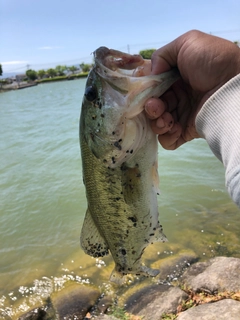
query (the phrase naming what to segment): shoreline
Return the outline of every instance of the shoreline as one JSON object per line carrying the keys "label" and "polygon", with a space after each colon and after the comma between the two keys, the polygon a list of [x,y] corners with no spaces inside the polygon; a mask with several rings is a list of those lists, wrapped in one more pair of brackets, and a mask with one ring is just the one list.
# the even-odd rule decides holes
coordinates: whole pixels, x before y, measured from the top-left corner
{"label": "shoreline", "polygon": [[79,74],[68,76],[63,76],[59,77],[42,79],[33,81],[34,82],[29,82],[15,83],[7,85],[2,85],[4,86],[0,87],[0,93],[2,93],[10,91],[23,89],[33,87],[38,85],[39,84],[44,84],[54,82],[65,81],[76,80],[82,78],[87,78],[88,74],[89,73],[81,73],[83,74]]}

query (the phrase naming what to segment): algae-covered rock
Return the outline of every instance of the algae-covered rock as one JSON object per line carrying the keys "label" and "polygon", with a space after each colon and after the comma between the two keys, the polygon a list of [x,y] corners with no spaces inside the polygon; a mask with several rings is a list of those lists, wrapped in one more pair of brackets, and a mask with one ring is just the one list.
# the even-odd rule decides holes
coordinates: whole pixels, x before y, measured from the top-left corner
{"label": "algae-covered rock", "polygon": [[188,295],[178,287],[169,286],[163,285],[152,285],[151,287],[147,287],[137,292],[129,298],[126,302],[126,310],[131,313],[135,315],[143,316],[144,319],[152,320],[161,319],[161,316],[165,313],[176,313],[178,305],[188,298]]}
{"label": "algae-covered rock", "polygon": [[69,320],[74,319],[83,319],[88,311],[95,305],[97,301],[100,296],[99,290],[90,286],[86,286],[78,284],[71,284],[62,290],[52,295],[51,298],[53,306],[60,320],[61,319],[67,319]]}

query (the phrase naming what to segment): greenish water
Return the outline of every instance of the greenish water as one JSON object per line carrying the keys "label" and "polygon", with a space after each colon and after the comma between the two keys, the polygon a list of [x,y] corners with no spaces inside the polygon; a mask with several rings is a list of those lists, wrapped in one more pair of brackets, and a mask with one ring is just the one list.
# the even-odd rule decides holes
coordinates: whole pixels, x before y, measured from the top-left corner
{"label": "greenish water", "polygon": [[[0,171],[0,318],[5,319],[7,315],[14,319],[16,314],[33,306],[54,291],[61,289],[64,283],[69,280],[81,283],[92,283],[100,288],[109,286],[108,279],[114,264],[110,256],[103,259],[94,259],[84,254],[79,245],[79,236],[86,208],[85,192],[82,181],[78,134],[78,125],[81,102],[86,79],[45,84],[23,90],[0,93],[0,148],[1,152]],[[224,187],[224,171],[222,165],[212,154],[203,140],[196,140],[173,152],[159,148],[159,170],[161,195],[159,199],[160,220],[169,239],[168,244],[154,244],[147,252],[147,264],[153,264],[170,255],[176,255],[183,250],[192,250],[203,260],[216,255],[228,255],[240,257],[240,211],[231,201]]]}

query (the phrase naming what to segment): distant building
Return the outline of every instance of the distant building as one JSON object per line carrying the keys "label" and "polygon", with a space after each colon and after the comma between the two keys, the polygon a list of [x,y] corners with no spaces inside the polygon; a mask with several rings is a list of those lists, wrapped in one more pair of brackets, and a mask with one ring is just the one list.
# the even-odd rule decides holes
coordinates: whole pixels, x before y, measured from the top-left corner
{"label": "distant building", "polygon": [[23,80],[27,78],[26,74],[19,74],[15,76],[17,82],[20,82],[25,81]]}

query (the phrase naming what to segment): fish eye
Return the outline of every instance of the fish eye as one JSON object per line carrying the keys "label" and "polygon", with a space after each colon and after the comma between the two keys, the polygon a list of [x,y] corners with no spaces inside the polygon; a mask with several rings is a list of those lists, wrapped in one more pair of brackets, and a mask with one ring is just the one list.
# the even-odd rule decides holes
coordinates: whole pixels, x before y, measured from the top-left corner
{"label": "fish eye", "polygon": [[84,94],[87,100],[92,102],[92,101],[96,100],[97,96],[97,91],[95,87],[91,86],[90,86],[85,89],[85,93]]}

